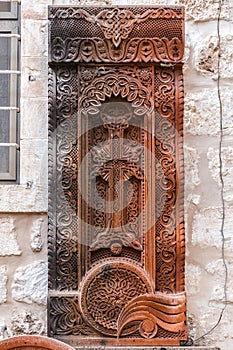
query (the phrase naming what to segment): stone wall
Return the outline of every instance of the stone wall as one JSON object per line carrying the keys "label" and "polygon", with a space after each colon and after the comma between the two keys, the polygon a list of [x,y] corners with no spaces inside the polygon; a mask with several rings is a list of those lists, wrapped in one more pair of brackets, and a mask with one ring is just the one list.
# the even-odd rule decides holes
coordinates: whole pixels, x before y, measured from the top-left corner
{"label": "stone wall", "polygon": [[[233,259],[232,255],[233,243],[232,224],[233,208],[233,92],[231,87],[233,79],[233,3],[229,0],[222,0],[222,8],[220,24],[221,39],[220,62],[218,66],[219,46],[217,32],[217,22],[220,1],[214,0],[108,0],[102,1],[86,0],[40,0],[36,2],[29,0],[21,0],[22,16],[22,54],[20,152],[20,183],[16,185],[0,185],[0,338],[21,334],[46,334],[46,309],[47,253],[46,248],[47,214],[47,61],[48,57],[47,38],[48,25],[47,18],[47,8],[48,4],[95,5],[184,5],[186,9],[186,50],[184,71],[185,85],[185,148],[186,198],[185,202],[187,249],[186,287],[188,298],[188,318],[189,334],[195,340],[216,325],[225,303],[224,286],[226,286],[228,302],[219,325],[208,335],[194,344],[218,345],[223,350],[231,350],[233,346],[232,324],[233,314]],[[223,193],[225,208],[224,241],[224,255],[223,251],[223,238],[221,233],[222,213],[219,148],[220,144],[220,108],[218,88],[218,67],[220,72],[220,95],[222,103],[223,129],[222,165],[224,186]],[[223,255],[228,268],[228,280],[226,284]]]}

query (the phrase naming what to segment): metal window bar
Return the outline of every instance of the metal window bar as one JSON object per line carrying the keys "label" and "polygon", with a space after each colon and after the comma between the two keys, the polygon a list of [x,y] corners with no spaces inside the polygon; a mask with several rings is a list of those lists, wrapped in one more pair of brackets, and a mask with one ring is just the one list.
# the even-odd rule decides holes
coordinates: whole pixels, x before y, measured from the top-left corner
{"label": "metal window bar", "polygon": [[20,110],[19,107],[14,107],[16,106],[11,107],[7,106],[2,106],[1,105],[0,110],[7,110],[12,111],[10,110],[15,111],[16,111],[18,114]]}
{"label": "metal window bar", "polygon": [[17,149],[15,150],[20,150],[20,145],[16,143],[0,143],[0,147],[14,147]]}
{"label": "metal window bar", "polygon": [[20,39],[22,37],[18,34],[14,33],[8,34],[10,33],[0,33],[0,38],[16,38]]}
{"label": "metal window bar", "polygon": [[7,2],[14,3],[15,2],[19,4],[21,3],[21,0],[0,0],[0,2]]}
{"label": "metal window bar", "polygon": [[[20,75],[21,73],[21,71],[17,70],[0,70],[0,74],[13,74]],[[8,106],[2,106],[1,105],[0,110],[11,110],[9,111],[13,110],[13,111],[15,110],[18,114],[20,110],[19,107],[13,107],[15,106],[8,107],[10,106],[6,107]],[[8,35],[11,36],[12,38],[12,35]],[[1,38],[1,34],[0,36]]]}
{"label": "metal window bar", "polygon": [[21,71],[15,70],[0,70],[0,74],[16,74],[20,75],[21,73]]}

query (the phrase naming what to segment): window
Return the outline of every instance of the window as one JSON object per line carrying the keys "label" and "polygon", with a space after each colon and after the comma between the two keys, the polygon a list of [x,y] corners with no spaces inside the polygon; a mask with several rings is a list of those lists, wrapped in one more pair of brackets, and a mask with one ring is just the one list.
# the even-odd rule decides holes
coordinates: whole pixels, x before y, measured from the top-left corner
{"label": "window", "polygon": [[0,161],[0,180],[16,180],[16,176],[17,148],[17,116],[19,111],[18,104],[19,62],[18,63],[19,49],[19,28],[18,3],[5,1],[4,3],[0,1]]}
{"label": "window", "polygon": [[16,2],[4,1],[0,1],[0,18],[3,19],[17,19],[18,17],[17,4]]}

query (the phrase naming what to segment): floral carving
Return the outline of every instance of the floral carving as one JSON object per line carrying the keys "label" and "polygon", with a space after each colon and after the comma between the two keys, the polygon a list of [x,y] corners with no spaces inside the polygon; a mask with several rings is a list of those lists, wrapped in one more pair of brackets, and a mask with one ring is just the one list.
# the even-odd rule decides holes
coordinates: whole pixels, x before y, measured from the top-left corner
{"label": "floral carving", "polygon": [[82,317],[79,309],[77,297],[73,296],[68,297],[62,296],[64,297],[50,297],[50,327],[49,331],[51,336],[58,335],[87,335],[94,334],[94,332],[85,322]]}
{"label": "floral carving", "polygon": [[170,40],[166,38],[148,38],[143,41],[138,38],[134,38],[122,43],[120,51],[114,50],[109,42],[106,42],[102,39],[95,39],[91,38],[87,39],[71,38],[61,39],[63,38],[55,38],[52,42],[51,61],[58,62],[97,62],[95,63],[104,62],[104,63],[115,62],[113,63],[124,61],[125,63],[134,62],[143,62],[147,63],[152,62],[171,62],[175,63],[181,61],[183,56],[183,52],[181,40],[177,38]]}
{"label": "floral carving", "polygon": [[[184,31],[181,24],[184,16],[181,8],[160,8],[146,9],[143,11],[139,8],[131,9],[111,8],[102,10],[96,13],[90,12],[86,9],[66,8],[50,8],[50,16],[51,24],[55,23],[57,35],[51,39],[51,61],[58,62],[110,62],[114,63],[123,61],[126,62],[181,62],[183,55],[183,41]],[[65,20],[71,20],[76,21],[77,26],[71,26],[68,30],[65,36],[60,31],[56,24]],[[169,23],[172,32],[176,33],[172,39],[166,28]],[[87,33],[91,33],[96,32],[95,36],[89,35],[87,38]],[[144,38],[141,37],[141,32],[145,32]],[[81,25],[77,25],[80,21]]]}
{"label": "floral carving", "polygon": [[98,112],[101,105],[106,99],[112,96],[121,96],[123,100],[124,98],[135,108],[134,112],[138,115],[142,115],[153,108],[153,101],[147,88],[140,84],[138,80],[134,78],[127,76],[122,72],[117,73],[110,73],[100,77],[93,80],[91,85],[86,88],[83,92],[82,98],[80,100],[80,105],[82,109],[91,114],[94,114]]}

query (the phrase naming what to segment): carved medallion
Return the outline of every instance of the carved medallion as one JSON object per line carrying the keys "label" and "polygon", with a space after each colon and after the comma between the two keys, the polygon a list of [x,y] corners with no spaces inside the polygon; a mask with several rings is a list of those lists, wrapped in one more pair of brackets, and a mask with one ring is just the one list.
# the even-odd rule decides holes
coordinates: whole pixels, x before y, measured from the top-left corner
{"label": "carved medallion", "polygon": [[[98,331],[106,335],[117,336],[117,324],[119,315],[123,307],[129,303],[134,297],[152,292],[152,288],[143,270],[137,265],[132,266],[129,261],[112,259],[103,263],[99,264],[89,271],[83,282],[81,289],[81,310],[88,323],[94,327]],[[136,328],[134,327],[129,327],[123,334],[129,334],[135,332]]]}

